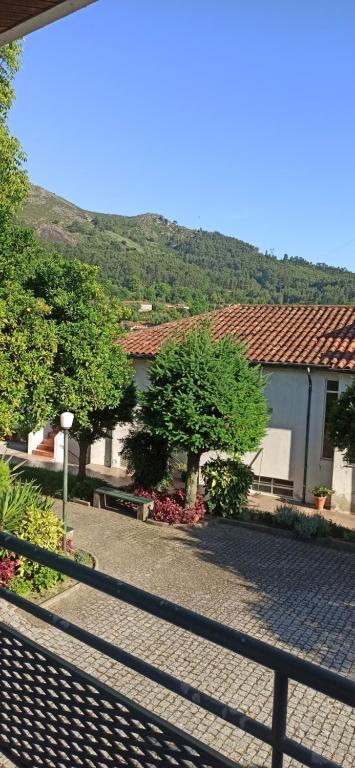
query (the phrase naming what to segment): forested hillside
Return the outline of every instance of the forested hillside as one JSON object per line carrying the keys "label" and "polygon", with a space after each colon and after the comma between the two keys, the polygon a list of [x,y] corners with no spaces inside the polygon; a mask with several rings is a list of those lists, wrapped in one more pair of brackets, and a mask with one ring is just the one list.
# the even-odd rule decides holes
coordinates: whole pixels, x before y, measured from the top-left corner
{"label": "forested hillside", "polygon": [[21,215],[21,222],[33,225],[41,239],[62,252],[69,258],[74,257],[100,266],[104,276],[112,281],[119,296],[123,298],[145,298],[161,304],[165,302],[186,302],[193,313],[228,303],[246,302],[261,303],[353,303],[355,299],[355,274],[343,269],[331,268],[324,264],[314,265],[299,258],[277,259],[271,255],[261,253],[256,247],[237,239],[214,232],[187,229],[157,214],[145,214],[129,217],[88,212],[38,187],[32,186],[30,200]]}

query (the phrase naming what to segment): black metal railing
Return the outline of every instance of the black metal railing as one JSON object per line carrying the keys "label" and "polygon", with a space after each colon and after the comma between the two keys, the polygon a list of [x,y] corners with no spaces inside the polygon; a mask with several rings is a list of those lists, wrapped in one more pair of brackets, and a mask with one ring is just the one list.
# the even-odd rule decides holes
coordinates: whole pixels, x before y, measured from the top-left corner
{"label": "black metal railing", "polygon": [[[180,768],[237,768],[237,764],[198,741],[57,656],[2,622],[0,628],[2,655],[0,678],[1,701],[0,716],[0,750],[19,766],[43,766],[47,768],[63,768],[75,766],[86,768],[117,768],[122,765],[137,768],[164,768],[171,765]],[[339,768],[338,764],[318,754],[287,736],[288,681],[292,680],[352,707],[355,707],[355,682],[161,598],[107,575],[75,563],[67,558],[56,555],[5,533],[0,533],[0,547],[52,568],[85,584],[274,671],[273,711],[271,727],[261,723],[204,692],[157,668],[136,656],[6,589],[0,587],[0,597],[100,652],[269,745],[272,751],[272,768],[282,768],[284,755],[290,756],[309,768]]]}

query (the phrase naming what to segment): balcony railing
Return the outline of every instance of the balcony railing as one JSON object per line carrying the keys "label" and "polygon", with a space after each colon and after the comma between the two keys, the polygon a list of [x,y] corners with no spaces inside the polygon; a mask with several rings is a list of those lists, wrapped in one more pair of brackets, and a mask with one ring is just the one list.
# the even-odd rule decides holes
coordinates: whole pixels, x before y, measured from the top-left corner
{"label": "balcony railing", "polygon": [[[66,661],[4,623],[0,623],[1,657],[0,687],[1,695],[0,720],[0,751],[18,766],[40,766],[44,768],[117,768],[124,766],[133,768],[237,768],[237,764]],[[273,710],[271,728],[139,658],[18,595],[1,587],[0,597],[160,685],[271,746],[272,754],[271,768],[282,768],[284,755],[290,756],[309,768],[339,768],[338,764],[318,754],[287,736],[288,681],[292,680],[350,706],[355,707],[355,682],[200,615],[114,578],[48,552],[5,533],[0,533],[0,547],[52,568],[89,586],[265,667],[274,671]]]}

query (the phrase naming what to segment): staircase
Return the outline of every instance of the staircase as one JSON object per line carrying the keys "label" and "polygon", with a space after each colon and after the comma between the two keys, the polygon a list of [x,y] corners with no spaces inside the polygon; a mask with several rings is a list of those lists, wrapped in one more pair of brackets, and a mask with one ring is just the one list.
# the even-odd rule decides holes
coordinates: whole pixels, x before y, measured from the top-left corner
{"label": "staircase", "polygon": [[37,448],[32,451],[32,455],[38,456],[43,458],[54,459],[54,439],[56,432],[52,431],[47,434],[47,435],[43,440],[37,447]]}

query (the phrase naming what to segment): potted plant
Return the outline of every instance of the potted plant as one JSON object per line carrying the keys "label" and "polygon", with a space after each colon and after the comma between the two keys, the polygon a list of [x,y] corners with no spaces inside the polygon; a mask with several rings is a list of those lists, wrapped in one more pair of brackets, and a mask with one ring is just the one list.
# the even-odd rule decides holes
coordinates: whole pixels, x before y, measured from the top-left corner
{"label": "potted plant", "polygon": [[324,485],[317,485],[313,488],[314,500],[315,509],[319,510],[323,509],[326,501],[327,497],[332,495],[334,492],[333,490]]}

